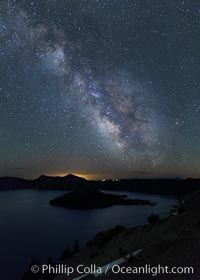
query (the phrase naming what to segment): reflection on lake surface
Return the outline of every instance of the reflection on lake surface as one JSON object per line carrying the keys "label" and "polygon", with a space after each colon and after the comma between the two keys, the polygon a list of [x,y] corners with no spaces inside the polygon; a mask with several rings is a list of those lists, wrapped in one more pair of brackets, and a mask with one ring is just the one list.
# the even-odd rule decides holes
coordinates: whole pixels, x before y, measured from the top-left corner
{"label": "reflection on lake surface", "polygon": [[131,227],[147,223],[147,218],[153,211],[163,217],[167,216],[171,207],[176,204],[176,200],[171,197],[135,193],[117,192],[118,193],[127,194],[129,198],[146,199],[159,203],[155,207],[147,206],[116,206],[108,208],[91,210],[70,210],[54,207],[49,205],[49,200],[66,192],[60,191],[16,190],[18,191],[10,191],[0,192],[0,252],[0,263],[1,279],[12,279],[19,280],[21,274],[33,258],[38,257],[45,262],[50,255],[54,258],[58,258],[66,247],[72,247],[76,238],[83,245],[98,232],[104,230],[109,229],[117,224]]}

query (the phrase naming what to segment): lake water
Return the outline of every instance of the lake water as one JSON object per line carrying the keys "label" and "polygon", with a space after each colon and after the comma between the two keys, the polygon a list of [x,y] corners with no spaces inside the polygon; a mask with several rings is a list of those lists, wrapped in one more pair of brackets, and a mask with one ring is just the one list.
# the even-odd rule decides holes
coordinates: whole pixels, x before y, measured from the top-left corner
{"label": "lake water", "polygon": [[49,204],[49,200],[66,192],[60,191],[16,190],[18,191],[0,191],[0,279],[7,280],[19,280],[22,273],[33,258],[38,257],[45,263],[49,255],[57,259],[66,247],[72,247],[77,238],[82,246],[98,232],[109,229],[117,224],[123,225],[129,227],[145,224],[152,211],[163,217],[167,216],[171,207],[176,204],[176,200],[171,197],[134,193],[119,192],[129,196],[129,198],[148,199],[159,203],[155,206],[116,206],[104,209],[88,210],[70,210],[54,207]]}

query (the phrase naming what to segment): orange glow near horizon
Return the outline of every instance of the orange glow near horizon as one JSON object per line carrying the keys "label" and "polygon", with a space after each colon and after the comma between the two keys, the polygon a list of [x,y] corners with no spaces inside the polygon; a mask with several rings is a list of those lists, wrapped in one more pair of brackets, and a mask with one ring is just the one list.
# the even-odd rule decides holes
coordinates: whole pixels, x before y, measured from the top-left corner
{"label": "orange glow near horizon", "polygon": [[[85,178],[87,180],[93,180],[97,179],[98,175],[94,174],[85,174],[73,173],[72,171],[71,175],[72,174],[79,177]],[[69,174],[70,173],[52,173],[48,175],[52,176],[56,176],[63,177]]]}

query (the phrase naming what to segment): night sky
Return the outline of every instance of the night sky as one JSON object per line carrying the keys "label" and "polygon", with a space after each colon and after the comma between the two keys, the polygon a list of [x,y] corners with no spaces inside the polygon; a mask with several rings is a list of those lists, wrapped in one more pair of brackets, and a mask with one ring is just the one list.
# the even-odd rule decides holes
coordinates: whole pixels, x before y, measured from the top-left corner
{"label": "night sky", "polygon": [[50,0],[34,1],[2,0],[0,4],[0,176],[16,176],[28,178],[35,178],[41,174],[62,175],[69,173],[79,174],[91,179],[138,177],[200,177],[200,5],[199,1],[123,0]]}

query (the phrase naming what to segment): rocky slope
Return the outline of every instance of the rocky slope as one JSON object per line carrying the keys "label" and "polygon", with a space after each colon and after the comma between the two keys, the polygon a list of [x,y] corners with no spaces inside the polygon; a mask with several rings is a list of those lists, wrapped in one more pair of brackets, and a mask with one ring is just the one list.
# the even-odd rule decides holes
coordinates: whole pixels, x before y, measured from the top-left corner
{"label": "rocky slope", "polygon": [[[75,267],[79,264],[82,263],[86,265],[95,264],[102,266],[128,253],[142,248],[143,250],[138,256],[126,263],[126,266],[143,266],[146,264],[156,266],[159,264],[163,266],[175,267],[188,267],[192,266],[194,269],[194,275],[181,274],[164,274],[156,277],[156,279],[167,280],[195,280],[200,279],[200,194],[198,193],[188,199],[186,203],[182,204],[177,215],[174,215],[162,221],[155,223],[130,229],[119,227],[106,232],[99,233],[94,239],[89,242],[87,248],[62,261],[64,264],[71,265]],[[155,276],[147,275],[118,274],[116,275],[110,272],[106,275],[102,275],[97,279],[118,279],[116,280],[125,279],[129,280],[136,279],[142,280],[145,279],[155,279]],[[74,278],[59,275],[55,279],[57,280],[72,279]],[[92,275],[90,279],[94,279]]]}

